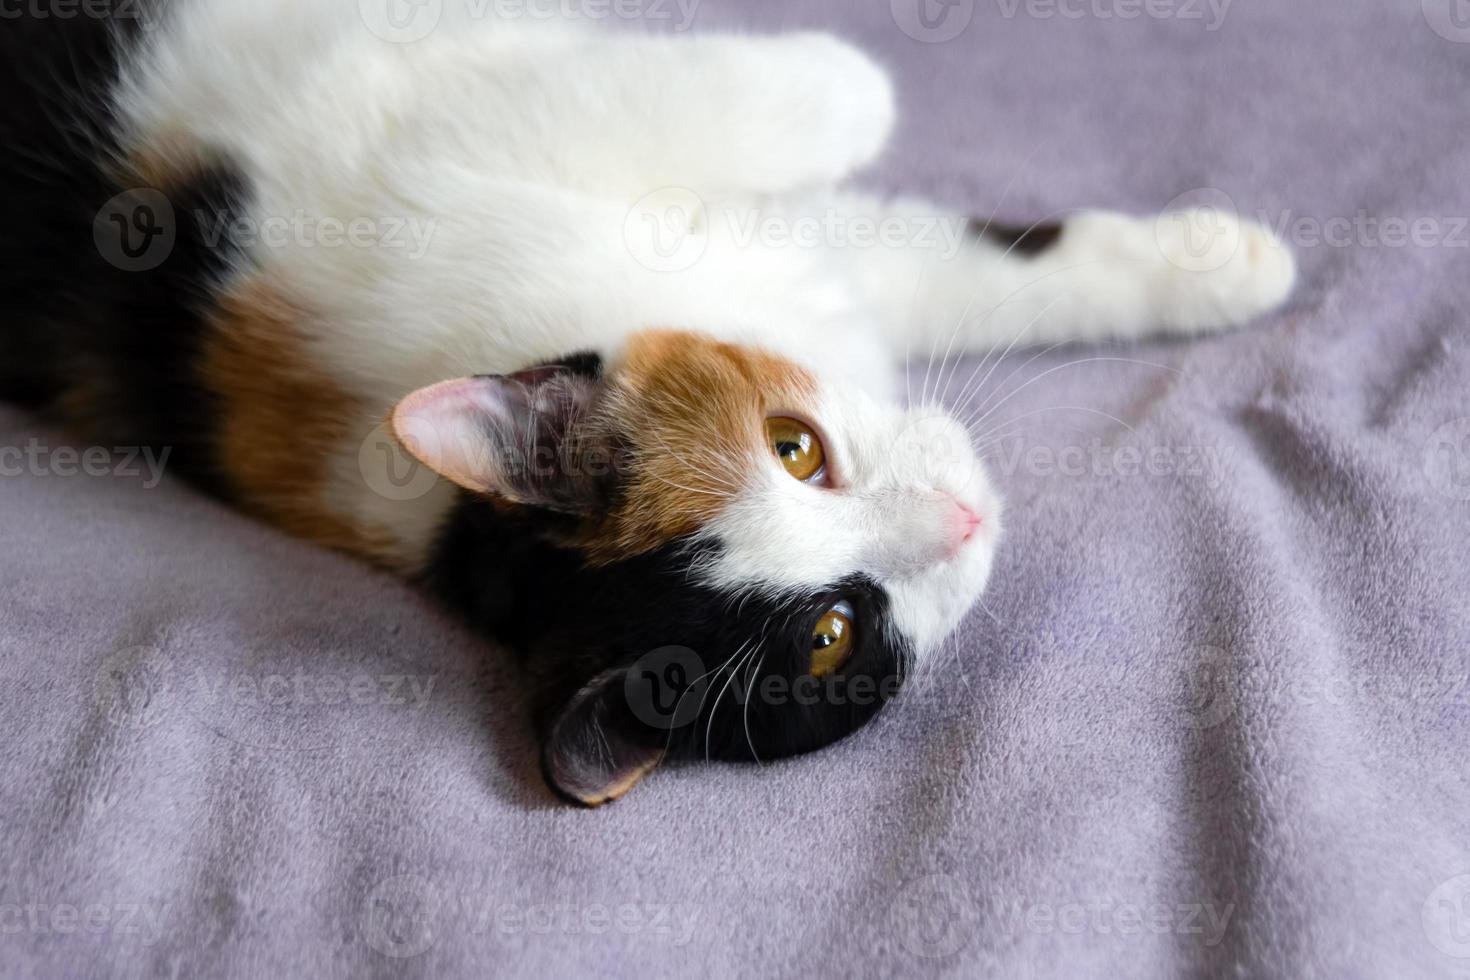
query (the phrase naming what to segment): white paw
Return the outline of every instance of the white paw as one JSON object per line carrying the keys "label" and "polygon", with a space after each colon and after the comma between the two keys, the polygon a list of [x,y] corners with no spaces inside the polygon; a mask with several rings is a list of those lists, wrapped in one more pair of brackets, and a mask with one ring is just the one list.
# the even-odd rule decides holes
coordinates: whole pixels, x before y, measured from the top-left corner
{"label": "white paw", "polygon": [[790,149],[793,159],[803,160],[812,182],[835,183],[876,159],[886,145],[897,118],[894,89],[887,72],[862,51],[828,34],[806,33],[781,38],[782,58],[789,70],[771,81],[788,87],[781,92],[793,124]]}
{"label": "white paw", "polygon": [[1280,305],[1290,294],[1297,278],[1293,252],[1267,228],[1253,221],[1213,208],[1201,208],[1162,214],[1153,225],[1154,244],[1163,260],[1156,273],[1157,302],[1167,326],[1180,330],[1203,330],[1242,324]]}

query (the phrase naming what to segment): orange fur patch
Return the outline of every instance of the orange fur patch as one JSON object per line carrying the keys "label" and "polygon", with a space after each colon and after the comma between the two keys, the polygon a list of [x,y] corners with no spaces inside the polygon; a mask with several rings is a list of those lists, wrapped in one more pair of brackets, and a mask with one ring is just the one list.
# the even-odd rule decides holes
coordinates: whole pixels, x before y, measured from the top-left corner
{"label": "orange fur patch", "polygon": [[636,768],[616,782],[602,790],[596,797],[582,796],[577,797],[585,806],[592,809],[599,808],[619,800],[634,788],[644,777],[657,768],[661,761],[661,757]]}
{"label": "orange fur patch", "polygon": [[297,536],[392,567],[389,534],[382,528],[362,528],[328,509],[323,500],[330,456],[352,434],[352,419],[362,415],[361,407],[310,366],[299,331],[301,312],[265,284],[251,281],[220,299],[220,310],[207,341],[200,369],[201,382],[219,398],[220,428],[216,447],[217,464],[235,498],[247,510]]}
{"label": "orange fur patch", "polygon": [[721,342],[693,333],[659,330],[636,334],[610,376],[614,391],[610,421],[629,444],[634,463],[615,510],[577,542],[596,564],[643,554],[697,529],[720,513],[729,497],[741,489],[768,449],[764,422],[772,413],[808,411],[818,386],[811,374],[784,358],[757,349]]}

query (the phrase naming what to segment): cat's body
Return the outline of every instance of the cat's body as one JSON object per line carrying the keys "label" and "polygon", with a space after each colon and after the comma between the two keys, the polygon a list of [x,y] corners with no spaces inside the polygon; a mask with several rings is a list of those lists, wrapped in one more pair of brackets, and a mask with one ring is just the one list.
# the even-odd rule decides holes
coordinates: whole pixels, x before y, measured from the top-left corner
{"label": "cat's body", "polygon": [[[1280,302],[1292,286],[1291,258],[1262,231],[1244,224],[1226,257],[1191,254],[1188,224],[1089,213],[1067,219],[1059,235],[1016,243],[974,235],[958,217],[919,202],[883,203],[839,186],[881,152],[896,113],[888,78],[864,56],[827,36],[658,38],[583,32],[564,24],[470,18],[449,3],[436,31],[407,45],[383,40],[352,0],[182,0],[141,31],[124,24],[23,24],[7,81],[32,90],[66,58],[81,68],[34,111],[8,114],[5,219],[46,223],[37,246],[11,234],[2,249],[12,325],[0,332],[1,382],[109,439],[167,444],[198,483],[290,531],[429,581],[495,633],[529,654],[549,732],[548,775],[566,795],[591,802],[617,795],[663,753],[638,733],[612,738],[602,763],[587,761],[565,729],[637,729],[605,679],[650,650],[676,645],[756,680],[771,623],[790,623],[796,642],[827,609],[844,609],[882,649],[853,655],[842,672],[892,678],[946,635],[984,587],[997,538],[1000,508],[956,423],[898,403],[895,364],[948,351],[1236,325]],[[832,741],[877,710],[873,701],[813,720],[767,703],[700,720],[705,751],[724,756],[789,754]],[[825,468],[810,475],[759,451],[771,420],[791,417],[824,449]],[[545,624],[569,606],[599,625],[594,635]],[[551,473],[522,465],[540,449],[558,461]],[[416,468],[404,446],[448,481]]]}

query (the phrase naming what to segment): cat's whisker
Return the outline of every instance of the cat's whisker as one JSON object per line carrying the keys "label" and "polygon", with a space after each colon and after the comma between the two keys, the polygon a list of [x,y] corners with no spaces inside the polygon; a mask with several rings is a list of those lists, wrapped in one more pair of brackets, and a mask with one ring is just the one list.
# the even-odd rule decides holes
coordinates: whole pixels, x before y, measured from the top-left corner
{"label": "cat's whisker", "polygon": [[660,482],[677,489],[692,493],[729,499],[735,495],[731,491],[717,490],[695,488],[676,483],[655,474],[654,478]]}
{"label": "cat's whisker", "polygon": [[[660,443],[671,457],[683,464],[688,471],[698,474],[713,485],[713,489],[701,489],[680,485],[650,470],[650,475],[661,482],[673,487],[695,493],[700,493],[713,496],[730,497],[739,492],[742,488],[717,474],[719,467],[707,468],[699,467],[668,445],[661,436],[656,435]],[[711,457],[711,461],[718,463],[719,459]]]}
{"label": "cat's whisker", "polygon": [[973,694],[963,662],[963,658],[960,653],[960,647],[958,634],[952,635],[948,644],[950,648],[967,693]]}
{"label": "cat's whisker", "polygon": [[[1044,308],[1020,331],[1011,339],[1006,348],[976,385],[975,381],[981,369],[985,367],[999,342],[993,345],[969,377],[957,397],[952,400],[958,405],[982,391],[994,373],[1016,346],[1035,325],[1056,305],[1082,287],[1074,287],[1056,298]],[[1024,286],[1014,292],[987,314],[986,319],[1012,298],[1029,287]],[[1043,353],[1048,353],[1065,345],[1069,341],[1060,341],[1047,348]],[[982,320],[976,326],[981,326],[986,320]],[[1014,376],[1014,371],[1007,379]]]}
{"label": "cat's whisker", "polygon": [[[982,446],[975,450],[978,456],[984,461],[988,463],[1000,446],[1009,440],[1021,438],[1027,427],[1023,426],[1015,430],[1008,431],[989,440]],[[1082,428],[1061,423],[1057,423],[1054,427],[1084,437],[1095,434]]]}
{"label": "cat's whisker", "polygon": [[[985,374],[985,378],[981,379],[979,385],[976,385],[972,393],[972,386],[975,381],[976,375],[979,375],[980,370],[995,352],[995,348],[1000,344],[1000,340],[991,345],[991,350],[986,351],[985,358],[978,364],[970,375],[969,379],[960,390],[960,395],[954,400],[958,404],[962,404],[969,398],[983,390],[991,377],[995,371],[1011,353],[1023,337],[1035,328],[1036,324],[1060,302],[1071,296],[1083,288],[1078,285],[1063,292],[1034,316],[1032,318],[1020,332],[1011,338],[1010,344],[1005,345],[1005,349],[992,365],[990,369]],[[1090,263],[1080,263],[1075,266],[1067,266],[1066,269],[1059,269],[1047,276],[1042,276],[1042,278],[1024,285],[1000,301],[989,313],[986,313],[985,320],[994,315],[995,311],[999,310],[1019,295],[1026,291],[1030,286],[1064,272],[1072,272],[1077,269],[1097,263],[1094,262]],[[1049,347],[1043,352],[1049,354],[1059,347],[1063,347],[1070,341],[1059,341]],[[977,326],[983,325],[986,321],[981,319]],[[1007,380],[1014,377],[1014,373]],[[1034,356],[1031,360],[1035,360]],[[1000,388],[1004,388],[1003,384]]]}
{"label": "cat's whisker", "polygon": [[941,660],[943,651],[943,643],[937,652],[941,656],[933,656],[926,658],[924,662],[915,666],[914,676],[916,685],[916,693],[922,697],[927,697],[938,680],[939,672],[935,664]]}
{"label": "cat's whisker", "polygon": [[[1009,355],[1019,341],[1047,310],[1043,310],[1026,328],[1015,336],[976,386],[971,390],[979,373],[980,368],[984,366],[984,361],[977,367],[961,390],[960,394],[955,400],[955,405],[963,405],[969,398],[979,395],[994,373]],[[1064,345],[1066,341],[1056,343],[1045,349],[1042,353],[1049,353]],[[1061,296],[1054,302],[1060,302]],[[1014,376],[1014,371],[1007,379]],[[1000,387],[1004,388],[1004,381]],[[987,353],[986,360],[990,359]]]}
{"label": "cat's whisker", "polygon": [[921,403],[927,404],[929,400],[929,381],[934,365],[934,359],[937,349],[939,336],[937,333],[931,341],[924,379],[921,389],[921,394],[920,399]]}
{"label": "cat's whisker", "polygon": [[[1009,246],[999,259],[985,269],[979,281],[971,291],[970,296],[952,328],[944,357],[941,361],[939,375],[936,381],[935,390],[932,396],[928,394],[926,385],[926,402],[936,408],[940,406],[948,390],[948,384],[952,384],[953,375],[947,385],[943,380],[945,366],[955,341],[963,330],[976,301],[987,286],[995,269],[1000,267],[1020,240]],[[996,308],[992,308],[976,327],[983,325]],[[1047,216],[1036,223],[1028,232],[1041,224],[1052,216]],[[986,225],[987,231],[994,218],[994,211]]]}
{"label": "cat's whisker", "polygon": [[[1011,381],[1037,360],[1065,345],[1065,342],[1060,342],[1035,353],[1007,376],[984,401],[974,408],[967,417],[966,423],[969,427],[986,416],[981,414],[990,404],[992,400],[1004,392]],[[1138,362],[1152,366],[1168,369],[1165,365],[1160,365],[1149,362]],[[1086,359],[1080,359],[1063,366],[1078,363],[1084,363]],[[1032,382],[1028,382],[1015,390],[1019,391]]]}
{"label": "cat's whisker", "polygon": [[[991,307],[984,317],[968,328],[975,331],[983,326],[995,313],[1008,306],[1023,292],[1058,275],[1095,265],[1106,264],[1117,261],[1136,261],[1105,258],[1064,267],[1025,282]],[[1019,338],[1029,331],[1052,306],[1087,286],[1081,284],[1066,291],[1038,314],[1010,343],[1007,348],[1007,353],[1014,347]],[[1009,256],[1026,235],[1053,217],[1084,209],[1071,208],[1055,211],[1034,223],[1011,245],[997,262],[997,265]],[[956,327],[956,333],[964,327],[975,299],[988,278],[989,269],[967,304]],[[954,379],[957,375],[957,364],[956,373],[952,375],[942,391],[936,391],[936,396],[940,399],[947,398]],[[1000,343],[999,339],[990,345],[975,372],[986,363]],[[942,407],[942,403],[936,402],[936,407]]]}
{"label": "cat's whisker", "polygon": [[1049,136],[1040,141],[1026,156],[1014,171],[991,213],[988,217],[978,237],[983,238],[990,228],[996,216],[1007,201],[1016,181],[1039,151],[1054,138]]}
{"label": "cat's whisker", "polygon": [[712,447],[701,446],[696,442],[693,448],[709,466],[700,467],[679,451],[668,445],[667,441],[655,430],[651,430],[667,454],[684,465],[687,470],[697,473],[717,486],[722,486],[733,492],[741,490],[740,486],[719,475],[722,470],[736,469],[736,460],[721,454],[717,454]]}
{"label": "cat's whisker", "polygon": [[[906,407],[911,407],[913,403],[912,390],[912,375],[911,360],[913,331],[905,331],[905,385]],[[920,267],[918,276],[916,277],[914,290],[910,298],[908,314],[906,318],[907,323],[913,321],[919,305],[919,298],[928,268],[928,262]]]}
{"label": "cat's whisker", "polygon": [[968,425],[967,429],[976,440],[983,440],[991,438],[999,430],[1034,416],[1051,412],[1078,412],[1096,415],[1116,423],[1132,434],[1136,434],[1136,430],[1125,421],[1111,414],[1101,410],[1078,406],[1051,406],[1033,410],[1011,419],[994,429],[981,432],[976,431]]}
{"label": "cat's whisker", "polygon": [[747,676],[744,708],[743,715],[743,725],[746,738],[752,757],[759,766],[764,767],[764,763],[760,758],[754,744],[749,725],[749,706],[754,679],[758,677],[765,660],[764,652]]}
{"label": "cat's whisker", "polygon": [[[736,655],[726,662],[726,666],[731,666],[725,684],[717,694],[707,718],[707,725],[705,743],[705,758],[706,762],[710,761],[710,747],[713,723],[721,702],[730,685],[747,659],[754,656],[757,650],[752,641],[738,649]],[[741,658],[739,663],[734,663],[737,657]],[[726,668],[722,667],[721,672]]]}
{"label": "cat's whisker", "polygon": [[[935,399],[941,399],[948,394],[948,387],[953,383],[953,373],[942,389],[944,371],[944,361],[947,361],[955,341],[963,330],[975,302],[988,284],[995,269],[1001,268],[1012,253],[1031,232],[1056,217],[1081,210],[1076,208],[1069,208],[1051,212],[1039,219],[1026,229],[985,272],[976,287],[971,291],[971,295],[951,332],[949,342],[936,384]],[[982,325],[1005,301],[1003,300],[986,315],[975,327]],[[1038,281],[1043,281],[1046,277],[1041,277]],[[1028,286],[1022,286],[1023,291]],[[994,218],[993,213],[990,220]]]}
{"label": "cat's whisker", "polygon": [[712,459],[692,458],[670,452],[669,457],[680,463],[685,471],[699,479],[694,481],[713,489],[721,489],[736,493],[743,489],[741,485],[722,475],[721,471],[727,469],[734,470],[735,464]]}
{"label": "cat's whisker", "polygon": [[[1054,306],[1073,295],[1085,286],[1079,285],[1065,291],[1040,311],[1010,342],[975,391],[982,390],[994,371],[1019,342]],[[1054,276],[1092,265],[1100,264],[1109,260],[1097,260],[1068,266],[1026,283],[1009,294],[994,307],[975,325],[977,329],[999,310],[1026,290]],[[971,396],[971,388],[975,378],[988,361],[999,340],[990,349],[962,388],[959,398],[954,399],[957,404]],[[1064,345],[1066,340],[1051,346],[1050,351]]]}
{"label": "cat's whisker", "polygon": [[[989,344],[980,362],[961,391],[961,397],[956,401],[962,401],[964,397],[964,392],[968,390],[979,370],[987,364],[1004,341],[1004,337],[1000,337]],[[1011,338],[1004,351],[1001,355],[1002,360],[1013,349],[1020,339],[1030,328],[1031,323],[1027,327]],[[975,325],[976,328],[983,326],[999,307],[998,305],[990,311],[984,318]],[[983,380],[980,387],[983,387],[984,382]],[[1024,284],[1020,289],[1026,288]]]}
{"label": "cat's whisker", "polygon": [[[973,444],[977,453],[987,453],[997,445],[1009,439],[1021,436],[1042,426],[1040,421],[1027,422],[1024,415],[1014,420],[1008,420],[987,429],[985,434],[975,437]],[[1096,433],[1075,425],[1054,421],[1047,424],[1050,428],[1061,429],[1082,436],[1092,435]]]}
{"label": "cat's whisker", "polygon": [[1103,363],[1107,362],[1131,364],[1152,367],[1181,374],[1178,369],[1165,365],[1128,358],[1105,356],[1099,356],[1076,360],[1051,368],[1034,378],[1030,379],[1010,393],[976,421],[976,425],[984,420],[1025,389],[1049,376],[1065,369],[1093,363]]}
{"label": "cat's whisker", "polygon": [[[983,459],[988,460],[995,449],[1008,441],[1021,438],[1038,427],[1039,423],[1018,422],[1014,424],[1009,423],[999,426],[989,435],[974,444],[974,452]],[[1098,433],[1094,430],[1090,430],[1064,423],[1051,423],[1049,428],[1063,430],[1081,437],[1094,436]]]}
{"label": "cat's whisker", "polygon": [[[743,644],[736,652],[716,667],[706,671],[691,681],[675,702],[672,710],[669,714],[669,718],[676,718],[681,710],[685,698],[705,679],[718,674],[745,650]],[[709,691],[708,685],[700,695],[699,709],[696,714],[703,712]],[[672,746],[677,727],[671,727],[665,745],[665,753]]]}
{"label": "cat's whisker", "polygon": [[602,754],[610,769],[616,767],[616,757],[601,720],[594,717],[592,722],[594,731],[597,735]]}
{"label": "cat's whisker", "polygon": [[[733,447],[704,444],[701,440],[703,433],[690,433],[694,438],[689,439],[689,449],[714,470],[738,470],[740,452]],[[655,428],[650,430],[665,452],[696,473],[701,469],[683,453],[671,446]],[[711,473],[700,473],[705,478],[738,491],[742,487]],[[700,414],[701,408],[681,401],[672,406],[696,415]]]}
{"label": "cat's whisker", "polygon": [[[988,441],[983,446],[977,447],[975,451],[981,460],[989,463],[1003,444],[1010,440],[1023,438],[1024,428],[1007,432]],[[1060,425],[1056,427],[1084,437],[1090,434],[1086,430],[1072,426]]]}
{"label": "cat's whisker", "polygon": [[[1050,136],[1033,147],[1016,169],[1011,172],[1010,181],[1005,182],[1005,189],[997,200],[978,237],[983,239],[1016,185],[1016,181],[1036,154],[1052,140]],[[907,407],[914,407],[913,376],[913,332],[907,330],[904,342],[904,395]],[[926,262],[919,270],[919,275],[914,282],[914,291],[908,302],[908,320],[913,320],[914,312],[919,306],[919,293],[930,264]],[[938,334],[929,345],[929,363],[925,370],[925,382],[920,393],[920,404],[928,403],[929,373],[933,366],[933,354],[938,346]],[[973,296],[980,294],[977,287],[969,304],[975,303]],[[964,323],[964,317],[961,313],[960,323]]]}

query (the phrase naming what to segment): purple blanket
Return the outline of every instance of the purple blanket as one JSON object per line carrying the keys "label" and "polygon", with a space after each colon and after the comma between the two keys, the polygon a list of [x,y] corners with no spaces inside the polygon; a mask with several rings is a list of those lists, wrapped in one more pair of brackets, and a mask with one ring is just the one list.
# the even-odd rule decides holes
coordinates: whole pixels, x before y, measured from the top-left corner
{"label": "purple blanket", "polygon": [[504,660],[407,586],[253,524],[153,473],[159,460],[67,451],[62,437],[17,412],[0,412],[0,517],[6,529],[0,584],[0,972],[7,977],[517,976],[882,975],[1348,977],[1470,976],[1470,197],[1470,8],[1458,0],[892,0],[703,0],[694,27],[833,28],[894,66],[906,115],[896,146],[868,182],[1015,221],[1083,205],[1156,213],[1181,193],[1229,203],[1279,229],[1298,251],[1303,284],[1288,310],[1242,332],[1201,343],[1011,355],[982,390],[990,464],[1009,501],[1008,532],[993,587],[931,675],[857,738],[816,756],[762,767],[667,768],[617,805],[589,814],[557,805],[538,781],[533,744]]}

